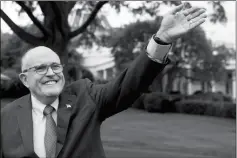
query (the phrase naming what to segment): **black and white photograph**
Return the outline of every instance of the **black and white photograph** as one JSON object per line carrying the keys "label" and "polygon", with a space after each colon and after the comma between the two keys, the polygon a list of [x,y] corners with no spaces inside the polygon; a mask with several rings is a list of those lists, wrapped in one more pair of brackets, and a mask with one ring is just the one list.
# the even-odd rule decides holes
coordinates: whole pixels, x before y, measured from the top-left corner
{"label": "black and white photograph", "polygon": [[83,1],[1,1],[1,56],[0,60],[1,68],[1,131],[0,158],[6,158],[236,158],[236,17],[236,1]]}

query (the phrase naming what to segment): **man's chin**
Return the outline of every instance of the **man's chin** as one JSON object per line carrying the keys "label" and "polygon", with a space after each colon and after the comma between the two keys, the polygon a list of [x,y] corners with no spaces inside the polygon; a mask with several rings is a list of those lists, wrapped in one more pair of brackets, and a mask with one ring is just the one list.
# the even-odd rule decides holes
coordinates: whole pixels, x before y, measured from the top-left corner
{"label": "man's chin", "polygon": [[46,96],[50,97],[50,96],[54,97],[55,96],[59,96],[63,89],[63,86],[55,85],[54,85],[47,87],[47,86],[43,88],[42,89],[43,94]]}
{"label": "man's chin", "polygon": [[59,91],[45,91],[44,94],[49,97],[52,97],[59,96],[61,92],[61,90],[57,90]]}

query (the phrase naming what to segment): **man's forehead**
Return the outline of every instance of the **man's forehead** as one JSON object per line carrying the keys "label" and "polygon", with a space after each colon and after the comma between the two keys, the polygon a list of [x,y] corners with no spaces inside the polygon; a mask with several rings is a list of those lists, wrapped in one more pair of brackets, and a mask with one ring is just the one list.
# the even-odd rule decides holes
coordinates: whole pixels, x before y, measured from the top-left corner
{"label": "man's forehead", "polygon": [[54,62],[59,63],[60,63],[60,60],[57,54],[52,50],[48,48],[43,46],[38,46],[40,47],[36,47],[28,51],[24,56],[22,60],[22,65],[24,68],[30,66],[32,66],[40,64],[45,64]]}
{"label": "man's forehead", "polygon": [[56,55],[56,53],[54,51],[47,47],[43,46],[39,46],[37,47],[36,47],[28,51],[28,52],[24,55],[29,57],[36,56],[42,56],[46,54],[52,54]]}

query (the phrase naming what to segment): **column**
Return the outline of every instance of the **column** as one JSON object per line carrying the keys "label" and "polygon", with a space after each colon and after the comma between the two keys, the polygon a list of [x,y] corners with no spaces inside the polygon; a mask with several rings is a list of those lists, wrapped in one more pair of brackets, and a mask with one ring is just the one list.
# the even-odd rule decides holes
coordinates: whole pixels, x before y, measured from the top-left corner
{"label": "column", "polygon": [[235,100],[236,98],[236,75],[235,70],[233,70],[232,75],[232,96]]}
{"label": "column", "polygon": [[211,82],[212,90],[212,92],[215,92],[216,91],[215,82],[213,79]]}
{"label": "column", "polygon": [[106,81],[107,77],[107,72],[105,68],[103,71],[103,79],[105,79]]}
{"label": "column", "polygon": [[113,72],[113,76],[112,74],[113,78],[116,77],[116,70],[115,66],[112,68]]}
{"label": "column", "polygon": [[[191,95],[192,93],[192,86],[191,79],[189,78],[187,80],[186,78],[187,86],[187,91],[186,91],[188,95]],[[187,76],[190,77],[192,77],[192,73],[191,66],[189,65],[186,66],[187,70]]]}

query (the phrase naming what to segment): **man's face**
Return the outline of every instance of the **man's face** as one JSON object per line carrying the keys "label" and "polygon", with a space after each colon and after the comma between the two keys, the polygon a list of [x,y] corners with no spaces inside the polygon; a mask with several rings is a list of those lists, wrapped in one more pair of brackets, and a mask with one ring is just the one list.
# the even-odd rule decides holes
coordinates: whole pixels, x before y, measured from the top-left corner
{"label": "man's face", "polygon": [[[35,71],[34,70],[36,69],[31,69],[24,73],[25,77],[24,83],[26,87],[28,87],[31,92],[34,95],[38,98],[43,97],[51,97],[58,96],[61,92],[64,86],[65,82],[63,72],[58,73],[54,73],[50,66],[45,74],[39,74]],[[36,51],[34,52],[30,52],[26,58],[25,63],[24,69],[28,69],[36,66],[49,65],[55,65],[60,64],[60,60],[58,56],[53,52],[49,49],[47,49],[44,47],[40,48],[30,51]]]}

